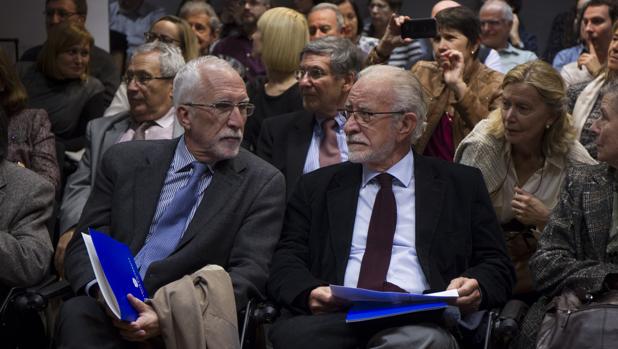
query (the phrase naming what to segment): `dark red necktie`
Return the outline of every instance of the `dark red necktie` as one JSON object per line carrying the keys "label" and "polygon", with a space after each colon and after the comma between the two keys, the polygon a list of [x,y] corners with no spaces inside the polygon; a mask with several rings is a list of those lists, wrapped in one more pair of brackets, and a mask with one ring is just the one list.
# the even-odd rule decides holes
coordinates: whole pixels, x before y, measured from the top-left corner
{"label": "dark red necktie", "polygon": [[402,290],[397,287],[386,282],[386,278],[390,262],[397,217],[396,203],[392,187],[393,177],[387,173],[383,173],[375,177],[379,183],[380,188],[376,196],[369,225],[365,251],[362,261],[357,287],[376,290],[385,291]]}

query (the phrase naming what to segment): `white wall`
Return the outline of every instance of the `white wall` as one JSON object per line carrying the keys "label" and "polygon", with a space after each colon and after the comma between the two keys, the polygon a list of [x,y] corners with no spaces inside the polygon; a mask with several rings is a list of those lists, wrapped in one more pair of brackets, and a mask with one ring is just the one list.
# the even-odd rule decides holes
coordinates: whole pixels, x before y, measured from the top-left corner
{"label": "white wall", "polygon": [[[9,1],[2,1],[3,8],[0,12],[0,38],[17,38],[19,41],[19,55],[29,48],[42,43],[46,38],[43,12],[44,8],[45,0],[13,0]],[[101,48],[108,50],[109,46],[108,5],[108,0],[88,0],[88,14],[86,26],[95,39],[95,44]]]}

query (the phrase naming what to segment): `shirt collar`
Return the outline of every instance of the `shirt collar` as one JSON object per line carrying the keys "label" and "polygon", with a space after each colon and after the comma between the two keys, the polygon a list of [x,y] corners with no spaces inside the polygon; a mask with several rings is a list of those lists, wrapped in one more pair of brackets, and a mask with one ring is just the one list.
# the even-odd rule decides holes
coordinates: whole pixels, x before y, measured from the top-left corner
{"label": "shirt collar", "polygon": [[503,53],[519,55],[519,49],[515,48],[511,43],[507,43],[507,47],[503,49],[498,50],[498,52]]}
{"label": "shirt collar", "polygon": [[174,121],[175,115],[175,108],[172,106],[165,115],[164,115],[160,118],[154,121],[157,125],[163,128],[167,128],[167,127],[171,126]]}
{"label": "shirt collar", "polygon": [[[414,169],[414,159],[413,152],[410,150],[404,157],[386,171],[385,172],[391,175],[402,185],[407,188],[411,185],[413,177]],[[363,166],[362,181],[362,187],[364,187],[375,177],[381,173]]]}
{"label": "shirt collar", "polygon": [[[176,173],[188,170],[193,162],[198,161],[191,153],[187,148],[185,140],[185,135],[181,136],[176,148],[174,156],[172,163],[172,172]],[[215,173],[211,165],[207,165],[211,173]]]}
{"label": "shirt collar", "polygon": [[[328,118],[321,115],[315,114],[315,118],[316,122],[314,128],[314,132],[315,132],[320,135],[322,134],[322,123]],[[346,121],[346,120],[341,113],[338,113],[334,118],[337,124],[337,132],[342,131]]]}

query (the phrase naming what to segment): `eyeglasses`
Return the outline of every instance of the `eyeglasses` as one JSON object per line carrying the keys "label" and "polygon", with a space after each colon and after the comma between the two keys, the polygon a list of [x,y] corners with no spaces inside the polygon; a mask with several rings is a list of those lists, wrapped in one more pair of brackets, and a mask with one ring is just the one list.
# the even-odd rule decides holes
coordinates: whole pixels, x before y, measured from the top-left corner
{"label": "eyeglasses", "polygon": [[486,25],[490,27],[494,27],[499,26],[502,22],[502,20],[481,20],[480,23],[481,27],[485,26]]}
{"label": "eyeglasses", "polygon": [[152,42],[156,40],[166,44],[181,45],[181,41],[170,37],[166,35],[154,33],[155,32],[145,32],[144,35],[145,41],[148,43]]}
{"label": "eyeglasses", "polygon": [[247,117],[252,115],[255,109],[255,105],[249,102],[245,102],[235,103],[224,101],[212,103],[211,104],[189,103],[181,103],[184,105],[192,107],[203,108],[210,108],[215,110],[216,116],[222,119],[226,119],[229,118],[235,108],[238,107],[240,113],[243,117]]}
{"label": "eyeglasses", "polygon": [[370,123],[374,119],[378,116],[390,114],[405,114],[405,111],[393,111],[377,112],[373,112],[357,110],[343,109],[339,109],[338,112],[345,118],[347,123],[350,118],[355,117],[356,121],[360,124],[366,125]]}
{"label": "eyeglasses", "polygon": [[323,25],[319,26],[310,26],[309,28],[309,32],[311,36],[317,35],[316,34],[318,30],[323,34],[328,34],[332,29],[333,28],[329,25]]}
{"label": "eyeglasses", "polygon": [[306,70],[304,69],[300,69],[295,71],[295,76],[297,80],[302,80],[302,79],[305,75],[306,74],[310,80],[317,80],[329,74],[327,73],[321,69],[317,68],[311,68]]}
{"label": "eyeglasses", "polygon": [[168,80],[173,79],[173,76],[152,76],[146,73],[139,73],[135,74],[131,72],[127,72],[123,77],[123,81],[128,86],[134,79],[138,85],[143,86],[147,84],[152,80]]}
{"label": "eyeglasses", "polygon": [[46,9],[43,13],[45,17],[50,18],[54,17],[54,15],[57,15],[63,20],[75,15],[79,15],[78,14],[77,12],[69,12],[62,9]]}

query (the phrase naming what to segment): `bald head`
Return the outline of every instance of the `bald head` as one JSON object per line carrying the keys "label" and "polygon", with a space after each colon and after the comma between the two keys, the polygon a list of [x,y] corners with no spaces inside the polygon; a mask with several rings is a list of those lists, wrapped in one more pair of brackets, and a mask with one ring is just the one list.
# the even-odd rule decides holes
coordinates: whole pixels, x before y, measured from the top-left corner
{"label": "bald head", "polygon": [[457,7],[461,6],[461,4],[455,1],[447,0],[441,0],[443,1],[438,1],[433,7],[431,13],[431,17],[434,18],[438,12],[448,8]]}

